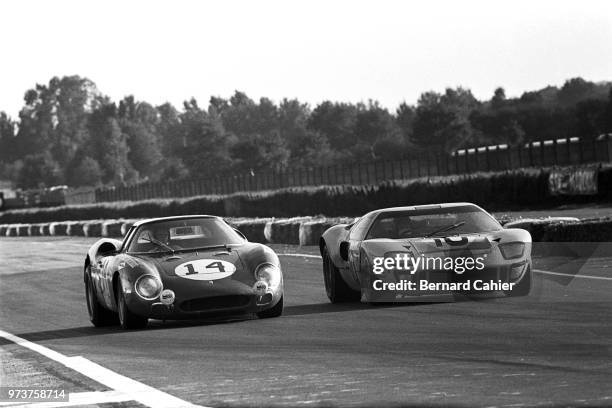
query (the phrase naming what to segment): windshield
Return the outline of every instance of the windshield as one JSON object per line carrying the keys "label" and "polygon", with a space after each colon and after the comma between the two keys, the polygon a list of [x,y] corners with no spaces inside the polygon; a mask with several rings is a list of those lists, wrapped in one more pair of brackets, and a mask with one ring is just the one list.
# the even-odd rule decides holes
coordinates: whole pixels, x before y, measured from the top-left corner
{"label": "windshield", "polygon": [[136,230],[126,252],[137,253],[169,252],[174,251],[195,249],[233,244],[243,243],[244,239],[222,220],[217,218],[190,218],[181,220],[162,221],[142,225]]}
{"label": "windshield", "polygon": [[367,235],[366,239],[386,238],[391,239],[399,239],[432,236],[444,236],[495,231],[503,228],[488,214],[477,207],[470,205],[455,207],[420,210],[394,211],[380,214],[374,222]]}

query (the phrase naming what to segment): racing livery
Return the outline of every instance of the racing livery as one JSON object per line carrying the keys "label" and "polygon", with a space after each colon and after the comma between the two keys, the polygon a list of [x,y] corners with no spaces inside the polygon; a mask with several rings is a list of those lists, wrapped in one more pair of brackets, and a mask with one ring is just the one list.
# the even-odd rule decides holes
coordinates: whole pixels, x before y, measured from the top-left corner
{"label": "racing livery", "polygon": [[95,327],[118,323],[125,329],[146,327],[149,318],[167,320],[201,318],[213,315],[230,315],[254,313],[261,318],[281,316],[283,309],[283,277],[278,257],[269,247],[256,243],[249,243],[244,236],[220,218],[215,216],[194,215],[153,219],[137,222],[129,230],[122,241],[105,238],[98,241],[90,247],[85,259],[84,278],[87,307],[90,319]]}
{"label": "racing livery", "polygon": [[[325,231],[320,240],[320,250],[323,260],[323,271],[326,294],[332,303],[347,301],[385,302],[426,300],[427,296],[479,291],[502,292],[509,296],[525,296],[529,294],[532,282],[531,261],[531,237],[528,231],[521,229],[504,229],[497,220],[480,207],[470,203],[437,204],[379,209],[366,214],[350,225],[336,225]],[[419,268],[399,270],[391,262],[383,267],[379,261],[388,259],[410,261]],[[468,291],[447,288],[465,288],[472,285]],[[445,267],[451,265],[452,271]],[[380,290],[390,288],[397,290]],[[407,287],[413,290],[403,290]]]}

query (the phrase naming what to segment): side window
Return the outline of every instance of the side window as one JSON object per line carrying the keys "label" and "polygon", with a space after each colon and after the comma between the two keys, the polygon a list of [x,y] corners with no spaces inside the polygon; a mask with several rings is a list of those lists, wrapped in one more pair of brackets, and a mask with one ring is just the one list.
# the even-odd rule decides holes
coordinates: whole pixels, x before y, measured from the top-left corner
{"label": "side window", "polygon": [[349,234],[349,239],[354,240],[363,240],[366,232],[367,232],[370,222],[370,217],[361,217],[353,226]]}

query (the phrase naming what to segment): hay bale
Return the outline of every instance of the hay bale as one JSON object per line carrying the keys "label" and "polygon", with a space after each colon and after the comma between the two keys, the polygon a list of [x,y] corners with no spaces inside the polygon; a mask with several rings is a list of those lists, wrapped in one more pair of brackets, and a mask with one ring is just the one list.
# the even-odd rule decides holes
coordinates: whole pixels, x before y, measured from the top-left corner
{"label": "hay bale", "polygon": [[73,221],[68,223],[67,234],[67,235],[72,236],[85,236],[84,230],[84,226],[85,226],[87,222],[79,221]]}
{"label": "hay bale", "polygon": [[266,223],[264,230],[264,235],[267,242],[272,243],[299,245],[300,241],[299,234],[300,225],[303,219],[290,219],[286,220],[270,221]]}
{"label": "hay bale", "polygon": [[249,219],[247,220],[241,220],[233,221],[232,224],[251,242],[265,243],[266,241],[264,230],[268,219]]}
{"label": "hay bale", "polygon": [[40,228],[40,224],[30,224],[28,231],[28,235],[31,236],[39,236],[41,235]]}
{"label": "hay bale", "polygon": [[102,223],[101,236],[104,237],[108,237],[119,238],[123,236],[122,231],[122,227],[124,222],[120,220],[107,220]]}
{"label": "hay bale", "polygon": [[520,219],[506,223],[503,227],[507,229],[514,228],[526,229],[525,230],[529,231],[532,237],[532,241],[537,242],[541,242],[546,241],[546,232],[549,226],[554,224],[571,223],[579,223],[580,219],[573,217],[551,217],[539,219],[531,218]]}
{"label": "hay bale", "polygon": [[55,236],[65,236],[69,234],[67,234],[69,222],[65,221],[61,221],[63,222],[54,222],[50,224],[50,235]]}
{"label": "hay bale", "polygon": [[18,236],[18,224],[9,224],[7,228],[6,236],[12,237],[13,236]]}
{"label": "hay bale", "polygon": [[17,235],[20,236],[28,236],[29,234],[29,229],[30,225],[28,224],[19,224],[17,227]]}
{"label": "hay bale", "polygon": [[133,224],[137,222],[139,220],[130,219],[128,220],[124,220],[122,221],[121,232],[121,236],[125,236],[130,228],[134,225]]}
{"label": "hay bale", "polygon": [[85,236],[90,237],[102,237],[103,235],[102,236],[103,221],[93,221],[86,223],[83,227],[83,231]]}
{"label": "hay bale", "polygon": [[304,246],[314,245],[318,245],[320,238],[324,231],[336,224],[337,223],[328,219],[321,219],[319,220],[315,220],[303,222],[300,224],[299,231],[299,245]]}
{"label": "hay bale", "polygon": [[41,223],[43,224],[39,224],[40,235],[44,236],[48,236],[51,235],[50,232],[50,224],[48,223]]}

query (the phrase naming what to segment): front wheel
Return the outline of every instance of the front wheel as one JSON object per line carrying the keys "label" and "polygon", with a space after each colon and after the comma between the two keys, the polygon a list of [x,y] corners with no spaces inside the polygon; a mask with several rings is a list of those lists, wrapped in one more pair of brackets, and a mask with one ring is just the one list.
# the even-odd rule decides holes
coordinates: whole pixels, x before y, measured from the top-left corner
{"label": "front wheel", "polygon": [[276,305],[269,309],[264,310],[260,312],[257,312],[256,315],[260,318],[272,318],[281,316],[283,311],[283,305],[284,301],[283,300],[284,296],[282,296],[279,300],[276,304]]}
{"label": "front wheel", "polygon": [[515,297],[528,296],[531,290],[532,286],[532,275],[531,266],[529,265],[526,269],[525,274],[519,282],[513,286],[513,289],[503,292],[509,297]]}
{"label": "front wheel", "polygon": [[99,302],[96,296],[90,276],[90,266],[87,267],[85,282],[85,291],[88,314],[91,322],[95,327],[103,327],[117,324],[117,315],[111,311],[103,307]]}
{"label": "front wheel", "polygon": [[343,279],[338,269],[334,264],[329,254],[327,246],[324,247],[323,266],[324,283],[325,285],[326,293],[331,303],[350,302],[354,302],[359,301],[361,297],[361,293],[350,288]]}
{"label": "front wheel", "polygon": [[146,327],[148,322],[148,318],[137,315],[131,312],[128,307],[126,303],[125,296],[120,279],[118,279],[117,284],[116,290],[117,296],[117,307],[119,318],[120,325],[124,329],[141,329]]}

